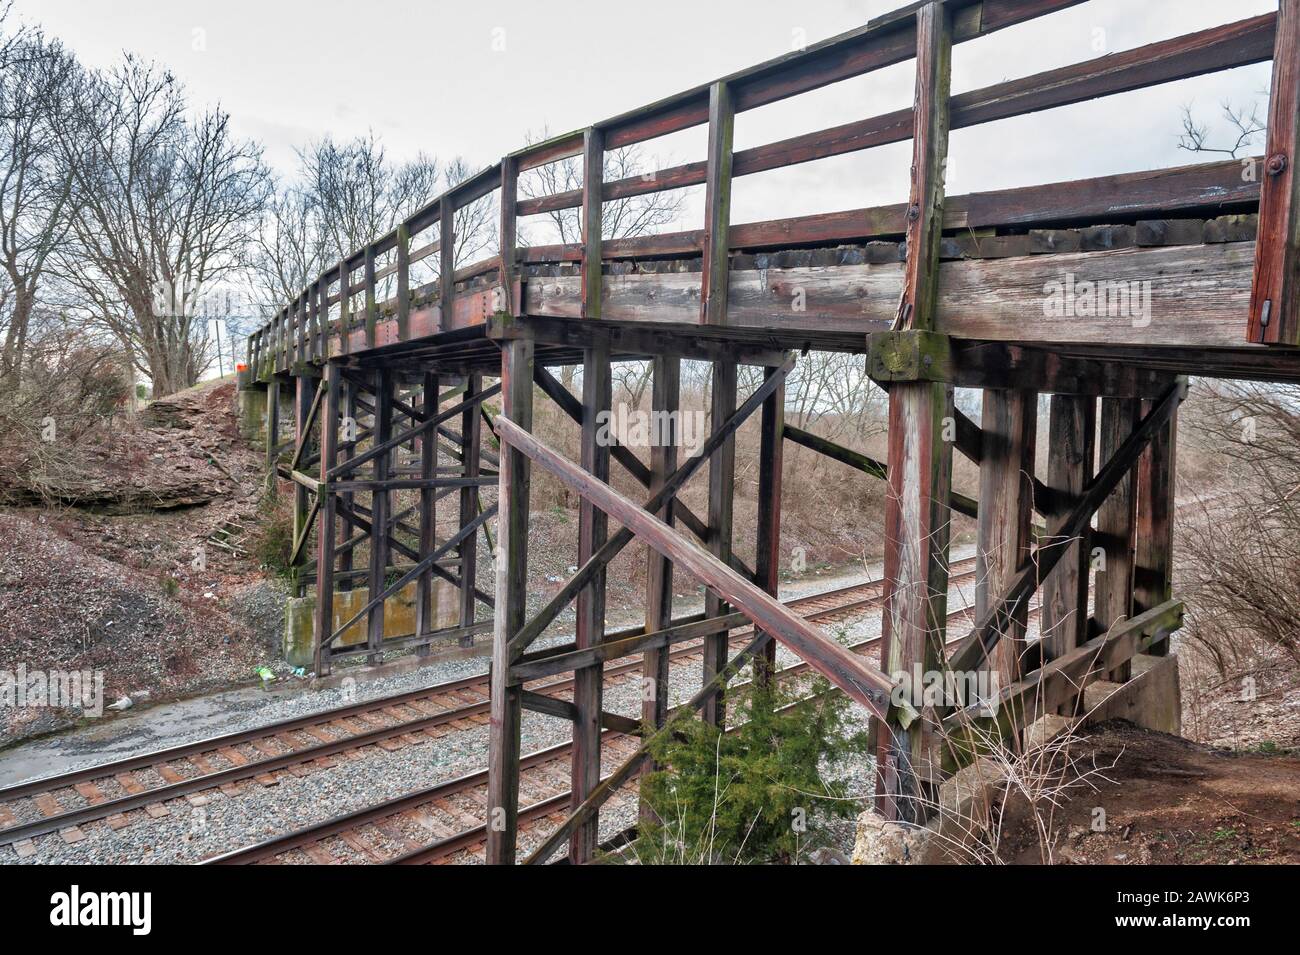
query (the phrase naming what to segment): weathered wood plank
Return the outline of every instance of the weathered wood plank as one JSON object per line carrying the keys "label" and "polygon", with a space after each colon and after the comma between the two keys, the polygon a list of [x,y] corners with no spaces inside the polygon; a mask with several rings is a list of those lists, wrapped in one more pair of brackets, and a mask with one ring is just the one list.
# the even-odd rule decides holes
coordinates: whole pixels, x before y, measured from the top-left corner
{"label": "weathered wood plank", "polygon": [[1067,549],[1057,567],[1042,580],[1041,629],[1045,661],[1058,659],[1087,641],[1088,606],[1091,548],[1090,528],[1086,528],[1077,538],[1065,539],[1059,534],[1073,501],[1082,495],[1094,473],[1096,449],[1096,399],[1086,396],[1053,394],[1050,401],[1047,486],[1053,494],[1047,524],[1047,537],[1041,546],[1062,547]]}
{"label": "weathered wood plank", "polygon": [[[975,618],[984,618],[1030,559],[1032,542],[1033,482],[1036,443],[1037,395],[1034,391],[989,389],[984,391],[981,427],[983,438],[980,467],[980,489],[976,571]],[[998,622],[1002,632],[989,662],[1003,686],[1019,679],[1023,671],[1023,655],[1026,648],[1027,603]]]}
{"label": "weathered wood plank", "polygon": [[[1010,259],[942,262],[935,329],[956,338],[1003,341],[1098,344],[1235,346],[1244,342],[1254,255],[1253,242],[1022,257]],[[729,280],[728,325],[763,329],[871,332],[890,328],[903,286],[902,264],[866,264],[788,269],[732,270]],[[606,275],[603,317],[616,321],[698,324],[700,276],[690,273]],[[525,284],[524,308],[529,315],[576,318],[580,310],[576,277],[562,276],[531,280]],[[1115,292],[1098,311],[1093,297],[1098,283]],[[798,295],[804,310],[791,308]]]}
{"label": "weathered wood plank", "polygon": [[[525,623],[527,595],[527,549],[531,461],[515,447],[501,445],[500,481],[498,495],[498,553],[496,561],[496,598],[490,690],[489,776],[487,806],[488,816],[486,859],[489,864],[514,864],[518,823],[521,687],[510,680],[510,641]],[[502,352],[502,414],[522,429],[532,427],[534,344],[521,338],[507,343]]]}

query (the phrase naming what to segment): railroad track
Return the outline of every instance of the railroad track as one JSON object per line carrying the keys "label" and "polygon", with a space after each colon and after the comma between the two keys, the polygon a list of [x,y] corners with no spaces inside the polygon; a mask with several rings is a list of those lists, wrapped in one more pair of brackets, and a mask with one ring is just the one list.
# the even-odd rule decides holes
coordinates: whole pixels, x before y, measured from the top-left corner
{"label": "railroad track", "polygon": [[[196,797],[219,787],[227,796],[238,796],[246,785],[275,785],[277,772],[303,775],[332,766],[347,753],[370,745],[393,750],[487,723],[489,707],[487,676],[479,675],[353,704],[0,789],[0,845],[12,843],[21,857],[36,852],[32,839],[58,831],[69,844],[86,838],[80,826],[103,819],[112,829],[121,829],[146,816],[155,818],[168,815],[167,801]],[[809,619],[828,622],[879,601],[884,583],[879,579],[785,601]],[[615,681],[640,674],[639,657],[606,667],[605,679]],[[572,689],[572,677],[528,683],[528,689],[551,696]],[[953,562],[952,578],[954,585],[973,576],[974,559]],[[669,658],[679,661],[699,652],[699,641],[674,648]]]}
{"label": "railroad track", "polygon": [[[208,860],[204,864],[288,864],[303,863],[442,864],[481,861],[485,847],[487,771],[483,770],[312,825]],[[525,755],[520,761],[519,846],[524,852],[533,839],[538,843],[568,815],[570,801],[569,780],[571,743],[564,743]],[[638,747],[639,739],[608,729],[602,733],[602,764],[618,765]],[[631,785],[612,795],[603,811],[616,810],[637,794]],[[800,662],[778,669],[779,678],[810,672],[809,664]],[[948,614],[950,626],[972,620],[974,610],[968,607]],[[698,644],[673,662],[674,666],[689,665],[702,657]],[[851,645],[853,652],[866,653],[879,647],[879,636]],[[955,573],[951,578],[954,586],[974,576],[972,571]],[[879,607],[883,597],[878,595],[866,603]],[[1037,617],[1037,608],[1032,608],[1031,620]]]}

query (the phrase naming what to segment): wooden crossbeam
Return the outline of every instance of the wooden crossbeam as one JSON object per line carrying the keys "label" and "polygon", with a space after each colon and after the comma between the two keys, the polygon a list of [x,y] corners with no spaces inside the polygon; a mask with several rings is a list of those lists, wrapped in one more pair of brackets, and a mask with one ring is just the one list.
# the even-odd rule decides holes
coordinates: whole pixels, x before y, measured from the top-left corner
{"label": "wooden crossbeam", "polygon": [[385,588],[378,595],[370,595],[368,601],[356,614],[331,634],[323,643],[329,645],[339,638],[346,630],[367,614],[414,580],[422,573],[430,568],[445,554],[451,550],[469,535],[477,532],[479,525],[496,514],[497,506],[493,505],[437,548],[431,553],[423,558],[397,581]]}
{"label": "wooden crossbeam", "polygon": [[440,424],[460,414],[465,408],[478,404],[497,395],[501,390],[501,385],[498,383],[405,431],[377,443],[365,452],[339,464],[331,469],[327,477],[332,480],[350,472],[362,465],[434,429]]}
{"label": "wooden crossbeam", "polygon": [[[593,578],[597,571],[607,565],[635,536],[626,525],[611,537],[579,569],[543,609],[509,640],[510,657],[513,661],[530,645]],[[781,384],[783,376],[778,376],[763,383],[735,414],[721,424],[703,443],[700,448],[665,481],[663,487],[643,505],[648,512],[659,511],[709,458],[762,403],[769,393]],[[794,359],[790,357],[782,368],[785,375],[794,366]]]}
{"label": "wooden crossbeam", "polygon": [[[872,713],[882,717],[894,710],[890,698],[894,682],[793,612],[750,581],[745,580],[721,560],[682,537],[647,510],[585,472],[503,416],[497,416],[497,432],[503,441],[546,469],[582,497],[589,500],[651,546],[745,613],[755,625],[789,648]],[[906,704],[896,708],[909,722],[917,714]]]}
{"label": "wooden crossbeam", "polygon": [[[1081,535],[1097,510],[1133,466],[1158,429],[1168,421],[1186,395],[1186,379],[1180,379],[1152,409],[1091,482],[1066,519],[1062,521],[1057,536],[1068,540]],[[1011,616],[1032,594],[1039,579],[1049,574],[1065,554],[1066,548],[1050,546],[1038,549],[949,658],[948,669],[962,673],[973,672],[981,666],[1007,626]]]}

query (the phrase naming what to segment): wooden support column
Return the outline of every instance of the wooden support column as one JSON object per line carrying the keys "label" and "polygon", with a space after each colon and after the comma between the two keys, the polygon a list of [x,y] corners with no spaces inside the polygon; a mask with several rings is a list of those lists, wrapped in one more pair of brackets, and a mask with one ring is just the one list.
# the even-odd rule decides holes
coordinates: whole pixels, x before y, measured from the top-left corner
{"label": "wooden support column", "polygon": [[[785,387],[783,383],[764,403],[761,411],[755,571],[757,585],[775,597],[779,595],[780,528],[785,411]],[[776,642],[769,640],[754,658],[755,685],[764,685],[776,666]],[[779,368],[767,367],[764,376],[769,379],[781,373]]]}
{"label": "wooden support column", "polygon": [[323,642],[333,632],[334,556],[336,528],[336,498],[328,486],[328,473],[337,462],[339,415],[342,377],[341,367],[328,361],[323,368],[325,393],[320,411],[320,507],[317,526],[316,607],[314,661],[314,670],[318,677],[328,672],[328,659],[323,652]]}
{"label": "wooden support column", "polygon": [[1250,341],[1290,345],[1300,344],[1300,171],[1296,168],[1300,155],[1300,0],[1279,0],[1264,168],[1257,171],[1261,185],[1258,232],[1248,333]]}
{"label": "wooden support column", "polygon": [[338,268],[339,294],[339,318],[338,322],[341,350],[342,354],[348,354],[350,350],[349,326],[350,322],[350,296],[349,292],[350,272],[345,262],[340,262]]}
{"label": "wooden support column", "polygon": [[[663,414],[670,423],[668,430],[658,432],[650,450],[650,480],[648,489],[653,497],[663,488],[667,476],[677,469],[678,461],[676,417],[680,402],[680,359],[657,355],[653,360],[652,410]],[[668,679],[670,646],[646,650],[643,657],[642,719],[646,737],[665,724],[669,700]],[[673,565],[669,559],[653,548],[647,548],[646,601],[645,632],[656,633],[669,627],[672,619]],[[673,507],[670,502],[655,514],[669,526],[673,526]],[[641,819],[653,821],[655,816],[643,799],[640,812]],[[651,764],[646,771],[653,771],[655,767]]]}
{"label": "wooden support column", "polygon": [[[459,624],[463,628],[469,627],[475,622],[476,608],[475,580],[477,571],[478,534],[466,538],[458,547],[461,580]],[[480,473],[481,435],[481,417],[478,404],[468,404],[462,414],[460,431],[463,474],[466,478],[477,478]],[[473,521],[480,511],[479,487],[471,485],[460,489],[459,512],[459,527],[463,528]],[[481,391],[481,374],[472,374],[467,377],[464,398],[468,402]],[[460,638],[460,644],[466,647],[473,646],[473,634],[467,633]],[[435,444],[432,436],[426,436],[430,444]]]}
{"label": "wooden support column", "polygon": [[[1044,504],[1047,515],[1047,537],[1044,546],[1066,548],[1062,561],[1043,579],[1041,605],[1041,631],[1045,662],[1059,659],[1088,641],[1090,563],[1092,542],[1089,530],[1068,540],[1061,534],[1063,523],[1095,473],[1096,447],[1096,398],[1057,394],[1050,398],[1047,486],[1053,497]],[[1074,714],[1074,701],[1069,701],[1061,709],[1063,715]]]}
{"label": "wooden support column", "polygon": [[[1140,614],[1172,599],[1173,531],[1174,527],[1177,420],[1176,413],[1155,435],[1139,460],[1136,473],[1135,560],[1133,602],[1133,614]],[[1152,647],[1151,653],[1165,656],[1169,651],[1169,641],[1164,641]],[[1153,402],[1143,401],[1143,414],[1149,412]]]}
{"label": "wooden support column", "polygon": [[[1115,489],[1097,511],[1095,547],[1101,547],[1102,564],[1097,567],[1095,579],[1094,617],[1102,632],[1132,615],[1135,542],[1135,510],[1134,473],[1131,468],[1120,480]],[[1131,398],[1103,398],[1101,402],[1099,446],[1100,460],[1108,461],[1133,431],[1140,419],[1141,401]],[[1132,668],[1126,663],[1110,677],[1121,682],[1128,679]]]}
{"label": "wooden support column", "polygon": [[[419,491],[419,558],[423,559],[435,550],[436,543],[436,488],[426,485]],[[434,629],[433,598],[434,594],[431,570],[418,577],[416,603],[416,634],[423,635]],[[437,432],[427,432],[420,436],[420,477],[428,480],[436,477],[437,458]],[[420,409],[427,421],[438,414],[439,376],[425,371],[424,376]],[[429,649],[426,643],[417,652],[422,656],[428,656]]]}
{"label": "wooden support column", "polygon": [[280,395],[281,383],[279,377],[273,373],[267,385],[267,415],[265,433],[266,440],[265,455],[267,474],[267,495],[272,502],[278,500],[278,475],[277,471],[280,437]]}
{"label": "wooden support column", "polygon": [[[983,392],[981,461],[976,562],[975,616],[981,619],[1030,559],[1032,542],[1033,482],[1036,443],[1037,397],[1036,391],[988,389]],[[1006,623],[1006,629],[993,652],[989,665],[1002,685],[1010,685],[1023,675],[1022,657],[1026,648],[1027,607],[1021,607]]]}
{"label": "wooden support column", "polygon": [[[369,582],[368,601],[385,590],[390,551],[389,540],[390,491],[385,487],[381,489],[377,487],[371,494],[371,520]],[[375,371],[374,420],[374,444],[378,446],[392,439],[393,391],[394,384],[392,372],[386,368]],[[368,660],[372,663],[377,662],[384,635],[385,601],[378,601],[368,613],[367,645],[369,649]],[[389,480],[392,451],[380,454],[374,461],[374,477],[377,482]]]}
{"label": "wooden support column", "polygon": [[[735,462],[735,437],[730,435],[710,458],[708,484],[708,550],[725,563],[729,562],[732,550]],[[737,366],[732,360],[713,363],[711,410],[711,427],[716,428],[735,414],[737,406]],[[705,637],[703,641],[703,681],[707,686],[723,669],[728,661],[729,634],[722,633]],[[725,726],[726,696],[724,687],[704,704],[700,714],[705,721],[720,728]],[[707,590],[705,598],[705,617],[724,616],[731,608],[714,590]]]}
{"label": "wooden support column", "polygon": [[[295,389],[295,448],[301,448],[309,439],[309,418],[315,393],[315,379],[305,375],[299,375],[294,377]],[[293,538],[296,542],[303,533],[309,519],[310,508],[309,491],[303,484],[294,482],[294,509]],[[302,596],[305,588],[299,578],[301,567],[305,559],[305,551],[300,551],[294,567],[294,583],[296,596]]]}
{"label": "wooden support column", "polygon": [[[603,668],[599,664],[575,670],[573,696],[575,711],[572,764],[572,808],[580,806],[599,782]],[[608,340],[596,335],[591,347],[584,351],[583,382],[583,415],[580,444],[580,462],[584,471],[602,482],[609,481],[610,453],[608,442],[599,440],[601,429],[600,415],[612,407],[612,383]],[[577,597],[575,645],[578,650],[593,648],[604,641],[606,600],[606,570],[601,568]],[[605,544],[608,534],[608,517],[588,500],[581,499],[579,515],[578,565],[582,566]],[[594,814],[575,830],[570,840],[569,857],[573,864],[590,862],[598,843],[598,818]]]}
{"label": "wooden support column", "polygon": [[602,130],[592,126],[585,131],[584,138],[581,228],[582,241],[581,276],[581,317],[588,319],[599,319],[601,315],[602,286],[603,280],[602,257],[604,135]]}
{"label": "wooden support column", "polygon": [[[941,371],[931,363],[923,375],[919,366],[909,380],[892,381],[889,391],[888,493],[885,518],[886,611],[882,631],[882,668],[888,675],[937,670],[942,659],[947,604],[952,442],[943,440],[944,420],[954,417],[952,385],[931,378]],[[916,10],[917,46],[912,168],[907,224],[907,260],[895,328],[914,338],[918,350],[924,344],[918,336],[931,336],[935,321],[948,128],[952,31],[950,10],[933,1]],[[937,777],[933,741],[925,719],[907,725],[894,718],[881,724],[878,743],[877,809],[889,820],[922,823],[931,810]]]}
{"label": "wooden support column", "polygon": [[[491,671],[488,817],[486,859],[489,864],[514,864],[516,853],[520,746],[521,686],[510,682],[510,640],[525,624],[527,589],[527,557],[530,477],[531,463],[525,454],[503,443],[500,452],[494,634]],[[526,431],[532,428],[534,346],[532,340],[520,338],[505,343],[502,355],[502,415]]]}
{"label": "wooden support column", "polygon": [[[345,462],[355,455],[355,438],[359,429],[357,421],[357,387],[353,382],[344,381],[341,386],[343,395],[341,420],[336,417],[333,427],[342,434],[336,434],[336,456]],[[339,518],[342,540],[349,540],[356,529],[350,517],[355,499],[353,491],[346,491],[339,495],[342,513]],[[338,556],[339,590],[353,590],[353,548],[349,548]]]}

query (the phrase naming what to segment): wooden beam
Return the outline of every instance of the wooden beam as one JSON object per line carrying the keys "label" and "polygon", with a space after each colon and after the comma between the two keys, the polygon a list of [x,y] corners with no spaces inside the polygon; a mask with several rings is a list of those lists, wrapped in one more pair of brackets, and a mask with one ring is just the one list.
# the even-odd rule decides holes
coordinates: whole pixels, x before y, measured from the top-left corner
{"label": "wooden beam", "polygon": [[[1155,435],[1138,463],[1135,484],[1135,553],[1133,613],[1141,613],[1172,599],[1173,547],[1174,516],[1176,507],[1175,479],[1178,418],[1176,414]],[[1162,655],[1170,649],[1166,643],[1153,652]],[[1144,412],[1149,412],[1149,403],[1144,403]]]}
{"label": "wooden beam", "polygon": [[[852,698],[880,717],[890,712],[893,681],[757,587],[753,582],[747,581],[712,554],[684,538],[646,510],[538,441],[503,414],[496,419],[497,432],[503,441],[540,465],[581,496],[591,501],[647,543],[744,612],[758,628],[774,636]],[[915,715],[910,706],[899,707],[908,718]]]}
{"label": "wooden beam", "polygon": [[[678,466],[676,414],[680,404],[680,359],[658,355],[652,360],[652,411],[664,414],[670,423],[668,439],[651,445],[648,489],[652,495],[661,492],[668,477]],[[644,736],[650,736],[666,722],[669,697],[669,653],[666,644],[662,647],[646,647],[643,657],[643,686],[641,716]],[[673,565],[664,555],[652,548],[647,548],[645,631],[649,633],[661,632],[670,626],[672,618],[673,588]],[[669,528],[673,527],[674,506],[665,506],[656,514]],[[653,821],[656,817],[643,796],[640,801],[639,815],[642,820]]]}
{"label": "wooden beam", "polygon": [[[461,417],[461,437],[462,473],[467,480],[474,480],[480,476],[481,444],[481,418],[478,412],[479,405],[471,401],[482,389],[482,377],[471,373],[466,382],[466,406]],[[477,536],[469,536],[457,549],[461,567],[460,612],[460,626],[466,628],[474,625],[476,613],[475,583],[478,563]],[[459,527],[467,526],[482,510],[478,485],[468,484],[460,490],[459,505]],[[473,646],[473,635],[467,634],[462,640],[462,646]],[[426,435],[422,440],[433,445],[434,435]]]}
{"label": "wooden beam", "polygon": [[[953,415],[953,387],[941,382],[918,380],[894,382],[889,389],[889,464],[885,522],[886,611],[882,623],[881,668],[890,675],[937,670],[942,660],[947,610],[952,443],[942,439],[944,419]],[[951,8],[931,1],[916,8],[916,72],[910,197],[907,215],[908,252],[893,327],[921,336],[933,331],[936,316],[939,255],[947,149],[952,33]],[[878,741],[877,807],[888,820],[917,823],[926,821],[937,779],[931,731],[924,720],[911,725],[894,713],[881,720]]]}
{"label": "wooden beam", "polygon": [[[516,852],[520,749],[521,687],[510,680],[511,641],[525,623],[528,590],[527,557],[529,513],[530,459],[516,448],[502,443],[498,508],[498,552],[496,562],[496,600],[491,671],[488,808],[487,863],[513,865]],[[528,340],[514,340],[505,345],[502,354],[502,418],[509,418],[518,428],[527,429],[532,425],[534,347]]]}
{"label": "wooden beam", "polygon": [[[732,550],[735,476],[735,440],[731,435],[712,452],[709,461],[708,490],[708,519],[709,535],[706,542],[710,554],[727,565]],[[730,420],[736,413],[737,389],[737,369],[734,362],[723,361],[713,364],[711,391],[711,422]],[[709,684],[728,662],[729,642],[726,634],[718,634],[704,638],[702,676],[704,685]],[[726,712],[725,687],[705,701],[701,716],[706,722],[721,729],[725,726]],[[723,598],[713,589],[705,593],[705,617],[724,616],[730,609]],[[781,380],[772,379],[767,382],[779,387]]]}
{"label": "wooden beam", "polygon": [[[1102,564],[1098,567],[1095,580],[1094,618],[1103,630],[1132,615],[1136,521],[1136,504],[1134,472],[1125,474],[1098,510],[1096,526],[1097,540],[1102,550]],[[1141,403],[1135,399],[1103,399],[1101,403],[1099,446],[1102,459],[1110,458],[1133,432],[1141,418]],[[1125,667],[1113,674],[1117,682],[1128,680],[1129,670]]]}
{"label": "wooden beam", "polygon": [[[599,663],[575,671],[573,696],[576,712],[573,740],[571,793],[573,809],[581,805],[600,780],[601,752],[600,717],[603,707],[603,669]],[[609,481],[610,457],[608,445],[601,440],[602,419],[612,406],[612,380],[608,342],[596,334],[583,359],[583,417],[580,442],[581,468],[601,483]],[[604,567],[594,573],[589,584],[577,595],[575,642],[579,651],[596,647],[605,640],[606,574]],[[586,564],[600,549],[608,538],[608,517],[588,500],[579,500],[578,565]],[[594,814],[575,830],[569,844],[569,859],[575,865],[591,861],[598,843],[598,817]]]}
{"label": "wooden beam", "polygon": [[[587,584],[598,569],[608,564],[633,538],[633,532],[625,527],[614,534],[591,559],[580,567],[543,609],[516,632],[511,641],[511,658],[515,659],[532,643]],[[710,458],[714,451],[725,443],[748,417],[758,408],[776,382],[768,380],[730,418],[718,425],[693,455],[666,479],[662,489],[645,502],[644,508],[652,513],[661,509]],[[787,374],[793,366],[792,357],[782,367]]]}
{"label": "wooden beam", "polygon": [[[773,597],[779,596],[781,500],[785,419],[785,389],[782,383],[763,404],[759,433],[758,515],[756,533],[755,582]],[[776,643],[771,640],[755,658],[753,679],[758,686],[766,685],[776,666]],[[780,375],[780,368],[767,368],[764,373],[766,378]]]}
{"label": "wooden beam", "polygon": [[[432,552],[436,545],[437,504],[436,489],[431,485],[427,485],[419,490],[419,535],[418,555],[422,558]],[[433,605],[435,593],[433,588],[432,571],[423,574],[417,579],[416,602],[416,631],[421,634],[437,628]],[[420,475],[425,480],[433,480],[437,469],[437,444],[435,435],[427,433],[420,437]],[[438,404],[439,376],[427,371],[423,377],[421,412],[426,419],[437,414]],[[473,576],[462,573],[462,580],[473,580]],[[472,615],[470,621],[461,620],[462,625],[473,622]]]}
{"label": "wooden beam", "polygon": [[[315,639],[313,646],[313,668],[318,677],[326,673],[325,639],[333,630],[333,579],[336,530],[335,514],[338,499],[333,494],[326,494],[321,497],[318,524]],[[320,470],[322,483],[327,480],[327,474],[337,458],[341,384],[341,368],[336,363],[326,362],[322,387],[326,390],[321,421],[321,453]]]}
{"label": "wooden beam", "polygon": [[[384,636],[385,602],[374,598],[386,588],[386,569],[389,563],[390,539],[388,528],[391,499],[389,489],[384,485],[389,479],[392,451],[384,450],[375,459],[375,480],[370,489],[372,526],[368,583],[368,598],[373,605],[367,617],[367,640],[371,653],[368,659],[372,663],[377,662]],[[375,447],[382,448],[389,444],[392,436],[392,403],[394,384],[392,372],[384,367],[375,372],[374,387],[375,391],[374,436]]]}
{"label": "wooden beam", "polygon": [[584,135],[582,219],[581,223],[583,251],[580,269],[582,295],[581,300],[581,317],[585,319],[598,319],[602,317],[601,305],[602,289],[602,237],[603,219],[602,190],[605,146],[603,131],[592,126]]}
{"label": "wooden beam", "polygon": [[[1061,526],[1059,535],[1070,539],[1080,535],[1098,509],[1133,468],[1146,445],[1174,413],[1186,394],[1186,379],[1180,378],[1143,419],[1090,483]],[[974,672],[988,656],[1005,626],[1003,622],[1034,592],[1038,579],[1051,573],[1065,552],[1064,548],[1049,548],[1045,553],[1040,550],[1017,574],[1014,580],[984,617],[980,617],[970,633],[948,657],[948,666],[953,672]]]}
{"label": "wooden beam", "polygon": [[1300,172],[1296,168],[1300,155],[1300,0],[1279,0],[1265,158],[1262,170],[1258,234],[1250,308],[1249,341],[1275,344],[1300,345]]}
{"label": "wooden beam", "polygon": [[727,325],[727,296],[729,285],[729,238],[735,105],[731,89],[725,81],[718,81],[709,88],[709,122],[705,201],[705,223],[702,247],[703,258],[701,278],[700,325]]}
{"label": "wooden beam", "polygon": [[439,227],[440,231],[439,246],[440,265],[438,291],[439,295],[439,309],[438,330],[446,332],[453,328],[453,313],[455,294],[456,243],[455,226],[456,203],[451,196],[445,194],[439,201]]}
{"label": "wooden beam", "polygon": [[1059,659],[1087,641],[1089,584],[1091,561],[1091,528],[1086,526],[1077,538],[1063,538],[1060,533],[1070,509],[1069,502],[1080,498],[1094,475],[1096,452],[1096,399],[1089,396],[1059,395],[1050,398],[1047,484],[1055,499],[1047,520],[1047,535],[1041,546],[1065,548],[1066,552],[1055,569],[1043,578],[1040,623],[1045,661]]}
{"label": "wooden beam", "polygon": [[[979,523],[976,556],[975,618],[983,618],[1031,557],[1037,408],[1037,392],[987,389],[983,396],[982,424],[983,442],[980,469]],[[1004,628],[990,661],[1001,686],[1016,682],[1023,673],[1023,656],[1026,649],[1027,605],[1022,605],[998,623]]]}

